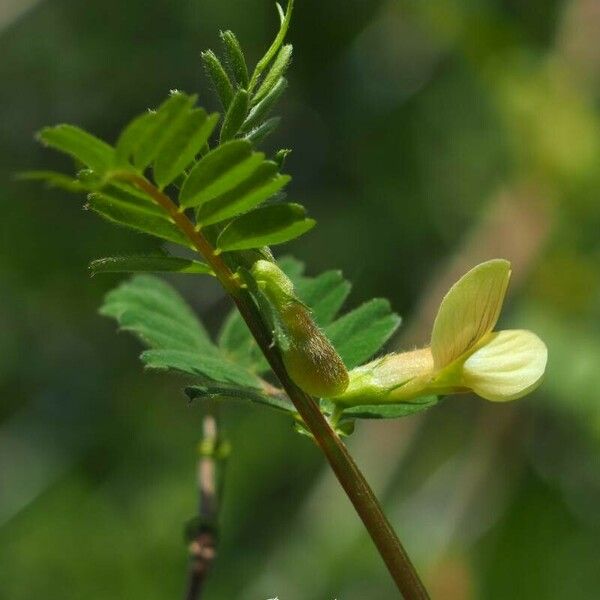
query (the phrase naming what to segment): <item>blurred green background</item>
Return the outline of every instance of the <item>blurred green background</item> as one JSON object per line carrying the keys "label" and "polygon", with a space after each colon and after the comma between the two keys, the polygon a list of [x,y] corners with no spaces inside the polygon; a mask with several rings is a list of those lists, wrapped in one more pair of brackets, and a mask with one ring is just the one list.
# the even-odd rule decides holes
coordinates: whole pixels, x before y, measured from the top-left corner
{"label": "blurred green background", "polygon": [[[320,227],[289,248],[315,273],[337,266],[355,283],[350,305],[380,294],[389,297],[405,323],[390,348],[425,344],[437,302],[455,277],[482,259],[503,255],[513,261],[513,287],[502,325],[535,330],[550,347],[547,381],[534,395],[511,405],[491,405],[473,397],[450,398],[424,416],[394,422],[361,424],[349,442],[436,599],[593,600],[600,587],[600,7],[597,0],[427,0],[298,0],[290,36],[296,50],[289,91],[281,109],[285,120],[271,145],[290,147],[291,196],[308,206]],[[126,120],[161,101],[171,87],[200,93],[203,104],[216,107],[198,63],[201,49],[218,46],[218,29],[232,28],[254,60],[262,54],[278,23],[272,2],[265,0],[85,0],[3,0],[0,4],[0,394],[0,599],[169,599],[183,596],[186,562],[182,525],[195,511],[195,447],[200,434],[202,408],[187,405],[176,377],[141,373],[138,344],[96,313],[104,293],[120,280],[115,276],[88,278],[87,262],[99,256],[151,248],[148,240],[106,224],[82,210],[79,198],[12,179],[17,170],[66,167],[66,161],[36,145],[32,134],[42,126],[65,121],[78,124],[112,142]],[[387,574],[349,504],[311,443],[295,434],[286,418],[252,406],[223,406],[223,420],[234,451],[228,465],[220,554],[206,591],[206,599],[359,600],[397,597]],[[215,283],[180,276],[171,279],[215,332],[229,305]]]}

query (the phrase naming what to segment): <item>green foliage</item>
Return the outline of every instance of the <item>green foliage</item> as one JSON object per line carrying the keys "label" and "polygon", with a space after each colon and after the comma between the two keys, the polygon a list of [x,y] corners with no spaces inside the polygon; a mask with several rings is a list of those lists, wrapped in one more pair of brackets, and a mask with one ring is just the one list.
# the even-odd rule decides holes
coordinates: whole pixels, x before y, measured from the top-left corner
{"label": "green foliage", "polygon": [[26,181],[41,181],[45,183],[46,187],[51,188],[55,188],[74,193],[81,193],[87,191],[87,187],[82,182],[75,178],[69,176],[62,173],[49,170],[33,170],[19,173],[15,178]]}
{"label": "green foliage", "polygon": [[[380,299],[373,300],[334,321],[350,291],[351,285],[339,271],[327,271],[316,277],[304,277],[304,264],[293,257],[284,257],[278,261],[280,267],[292,281],[299,299],[308,306],[317,324],[323,328],[348,366],[355,366],[355,359],[360,356],[360,362],[367,360],[379,350],[399,325],[401,319],[392,312],[387,301]],[[219,346],[235,360],[258,372],[263,372],[267,367],[263,360],[259,350],[238,312],[234,310],[225,321],[219,337]]]}
{"label": "green foliage", "polygon": [[228,359],[210,339],[206,331],[189,306],[172,287],[159,279],[149,275],[138,275],[107,294],[103,305],[100,311],[102,315],[114,318],[119,324],[121,329],[131,332],[150,348],[141,355],[142,360],[148,368],[162,370],[172,370],[220,381],[224,381],[256,388],[261,387],[258,378],[247,370]]}
{"label": "green foliage", "polygon": [[90,270],[92,275],[103,273],[122,273],[145,272],[174,272],[192,274],[209,274],[214,275],[213,270],[205,263],[200,261],[178,258],[162,253],[149,255],[139,255],[119,257],[106,257],[94,260],[90,264]]}
{"label": "green foliage", "polygon": [[436,396],[431,396],[418,399],[412,402],[408,403],[373,405],[355,406],[345,409],[342,414],[342,422],[345,420],[358,418],[363,419],[392,419],[406,417],[428,409],[438,404],[439,400]]}
{"label": "green foliage", "polygon": [[218,344],[222,351],[233,361],[243,366],[248,369],[262,374],[268,371],[269,366],[265,358],[262,354],[243,319],[237,310],[232,310],[222,325],[218,338]]}
{"label": "green foliage", "polygon": [[295,410],[293,405],[286,396],[269,395],[254,390],[250,390],[244,386],[214,382],[207,382],[201,385],[188,386],[185,391],[190,401],[199,400],[240,400],[245,401],[249,400],[275,409],[289,413],[293,413]]}
{"label": "green foliage", "polygon": [[172,349],[159,349],[155,350],[147,350],[140,355],[147,368],[166,371],[172,370],[195,376],[206,377],[219,382],[230,382],[252,389],[260,387],[259,380],[247,371],[216,353],[206,353],[202,355],[194,351],[188,351]]}
{"label": "green foliage", "polygon": [[304,278],[298,287],[301,298],[304,303],[311,307],[313,317],[316,323],[323,327],[332,322],[344,303],[351,289],[351,284],[343,278],[341,271],[332,271],[325,272],[314,278]]}
{"label": "green foliage", "polygon": [[204,156],[191,170],[182,187],[179,197],[180,205],[187,208],[199,206],[233,189],[253,174],[253,173],[264,160],[264,154],[253,152],[251,143],[243,140],[235,140],[224,143]]}
{"label": "green foliage", "polygon": [[388,301],[384,299],[375,299],[366,303],[342,317],[324,329],[349,369],[359,365],[373,356],[391,336],[400,324],[400,318],[392,312]]}
{"label": "green foliage", "polygon": [[190,165],[194,162],[195,157],[206,144],[219,118],[217,114],[207,115],[203,109],[195,109],[185,114],[180,123],[172,129],[156,159],[154,167],[154,178],[161,189],[172,182]]}
{"label": "green foliage", "polygon": [[243,250],[284,243],[301,235],[311,229],[317,223],[312,219],[306,218],[305,208],[298,204],[287,203],[265,206],[244,214],[228,224],[219,236],[217,243],[217,248],[222,251]]}
{"label": "green foliage", "polygon": [[234,94],[233,86],[223,66],[215,53],[211,50],[207,50],[201,54],[201,58],[207,73],[212,82],[217,95],[224,109],[227,110],[230,104]]}
{"label": "green foliage", "polygon": [[[108,293],[101,309],[100,314],[116,318],[122,328],[130,329],[152,348],[193,350],[204,352],[211,349],[212,344],[207,332],[199,322],[190,308],[176,291],[169,285],[156,277],[145,275],[138,275]],[[154,331],[148,325],[150,320],[161,321],[165,324]],[[127,327],[125,321],[129,324],[133,321],[140,322],[140,327]],[[163,343],[158,343],[154,338],[159,335]]]}
{"label": "green foliage", "polygon": [[242,88],[247,88],[249,81],[249,74],[245,58],[240,44],[233,32],[229,30],[220,32],[220,36],[224,46],[228,61],[228,64],[232,72],[234,78],[238,86]]}
{"label": "green foliage", "polygon": [[196,97],[177,92],[173,92],[167,100],[154,112],[148,113],[133,121],[132,125],[125,130],[123,136],[118,140],[119,155],[132,159],[132,163],[139,171],[143,171],[154,162],[155,158],[160,155],[164,144],[173,134],[177,135],[180,125],[185,122],[188,114],[195,102]]}
{"label": "green foliage", "polygon": [[142,170],[146,166],[143,162],[144,158],[143,154],[140,150],[145,138],[150,135],[153,130],[156,118],[156,111],[149,111],[140,115],[131,121],[124,129],[121,133],[117,141],[116,148],[116,166],[128,166],[131,162],[138,170]]}
{"label": "green foliage", "polygon": [[290,180],[290,176],[279,174],[277,164],[272,161],[263,161],[254,171],[251,175],[231,190],[199,206],[196,215],[197,222],[205,226],[220,222],[251,209],[264,202],[282,189]]}
{"label": "green foliage", "polygon": [[291,19],[294,4],[294,0],[289,0],[285,14],[284,14],[278,3],[277,5],[281,19],[281,25],[275,39],[265,54],[259,61],[256,66],[249,85],[249,89],[252,90],[260,78],[263,72],[269,65],[278,52],[284,41]]}
{"label": "green foliage", "polygon": [[274,163],[275,161],[281,171],[282,167],[283,168],[286,158],[291,154],[292,150],[290,149],[281,149],[275,153],[275,156],[273,157]]}
{"label": "green foliage", "polygon": [[261,121],[266,117],[283,94],[287,87],[287,80],[282,76],[277,83],[272,87],[268,94],[264,96],[264,98],[255,104],[249,112],[245,120],[241,126],[241,131],[246,132],[260,125]]}
{"label": "green foliage", "polygon": [[273,64],[253,98],[252,103],[255,104],[266,98],[273,89],[282,79],[290,63],[293,49],[292,50],[292,45],[289,44],[282,47],[277,56]]}
{"label": "green foliage", "polygon": [[88,207],[101,216],[111,222],[172,242],[188,247],[190,246],[189,242],[181,232],[156,205],[138,201],[134,195],[129,195],[126,200],[121,196],[109,193],[95,192],[88,196]]}
{"label": "green foliage", "polygon": [[281,121],[280,117],[272,117],[253,129],[245,135],[245,139],[253,143],[254,144],[258,144],[275,131]]}
{"label": "green foliage", "polygon": [[[138,275],[109,293],[101,310],[101,314],[115,318],[123,330],[131,331],[150,348],[140,355],[147,368],[180,372],[198,379],[202,382],[185,388],[189,399],[245,399],[291,413],[295,413],[293,406],[282,393],[268,394],[261,390],[260,378],[269,368],[237,310],[232,311],[222,328],[217,345],[213,344],[208,335],[187,304],[168,284],[152,276]],[[299,296],[312,310],[321,325],[337,334],[338,349],[357,344],[356,330],[360,330],[369,343],[360,347],[359,353],[376,352],[399,323],[399,318],[390,312],[388,304],[380,300],[374,300],[339,318],[334,320],[350,290],[350,285],[338,271],[328,271],[314,278],[303,276],[304,265],[295,259],[286,256],[280,263],[294,282]],[[438,398],[425,398],[413,403],[376,406],[357,406],[343,411],[339,424],[347,428],[353,419],[386,419],[404,417],[434,406]],[[324,400],[324,410],[333,410]],[[123,270],[130,269],[130,264],[126,263]]]}
{"label": "green foliage", "polygon": [[104,142],[96,137],[75,126],[63,124],[52,127],[46,127],[39,132],[38,137],[44,144],[67,154],[101,175],[111,167],[114,161],[114,149]]}
{"label": "green foliage", "polygon": [[238,89],[226,113],[221,130],[220,141],[222,143],[232,139],[239,130],[247,115],[249,103],[249,96],[246,90]]}

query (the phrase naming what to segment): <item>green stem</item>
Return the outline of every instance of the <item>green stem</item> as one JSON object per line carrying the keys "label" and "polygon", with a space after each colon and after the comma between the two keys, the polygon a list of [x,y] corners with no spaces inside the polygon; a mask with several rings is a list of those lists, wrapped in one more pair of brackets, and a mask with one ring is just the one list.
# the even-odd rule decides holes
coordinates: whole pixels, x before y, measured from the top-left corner
{"label": "green stem", "polygon": [[289,376],[278,351],[271,343],[271,337],[252,298],[203,235],[169,197],[156,188],[142,176],[128,175],[129,180],[152,197],[165,211],[210,265],[226,290],[232,298],[273,371],[322,451],[369,533],[398,588],[406,600],[427,600],[429,596],[399,539],[383,511],[380,503],[342,441],[330,425],[314,400],[295,385]]}

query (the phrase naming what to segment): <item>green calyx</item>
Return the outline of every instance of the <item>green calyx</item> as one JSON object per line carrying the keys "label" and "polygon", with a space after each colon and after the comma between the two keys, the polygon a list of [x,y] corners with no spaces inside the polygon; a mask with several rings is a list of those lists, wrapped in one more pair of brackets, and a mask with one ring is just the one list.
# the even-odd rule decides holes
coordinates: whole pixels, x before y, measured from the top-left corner
{"label": "green calyx", "polygon": [[252,273],[258,285],[270,302],[277,316],[281,330],[278,343],[286,369],[294,382],[304,391],[312,396],[324,398],[339,395],[347,388],[349,381],[348,372],[341,358],[329,340],[315,323],[309,310],[295,296],[293,283],[277,265],[269,261],[259,259],[252,268]]}

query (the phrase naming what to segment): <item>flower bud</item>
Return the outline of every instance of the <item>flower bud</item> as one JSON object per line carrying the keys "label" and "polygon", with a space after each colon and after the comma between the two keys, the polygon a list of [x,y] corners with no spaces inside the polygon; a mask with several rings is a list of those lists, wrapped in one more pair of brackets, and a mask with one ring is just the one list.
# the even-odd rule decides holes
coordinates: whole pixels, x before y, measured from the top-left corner
{"label": "flower bud", "polygon": [[274,309],[282,329],[281,339],[279,345],[285,367],[292,380],[305,392],[316,397],[329,397],[341,394],[347,388],[349,380],[348,373],[341,358],[331,343],[315,323],[308,309],[295,297],[293,283],[274,263],[264,260],[258,260],[252,268],[252,274]]}

